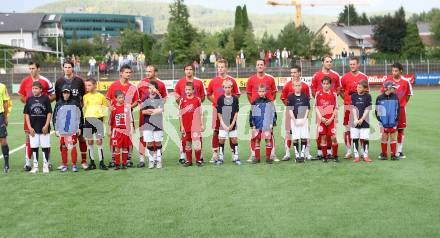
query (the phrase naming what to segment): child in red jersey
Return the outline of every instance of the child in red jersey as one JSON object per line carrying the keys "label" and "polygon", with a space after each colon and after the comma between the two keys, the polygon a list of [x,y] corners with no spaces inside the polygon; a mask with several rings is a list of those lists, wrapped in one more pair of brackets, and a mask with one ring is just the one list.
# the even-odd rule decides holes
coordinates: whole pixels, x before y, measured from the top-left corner
{"label": "child in red jersey", "polygon": [[[127,169],[127,164],[129,149],[132,145],[131,137],[132,131],[132,122],[130,105],[125,104],[125,98],[124,93],[120,90],[115,91],[115,96],[117,103],[113,107],[109,121],[110,126],[108,130],[108,134],[111,139],[111,144],[114,149],[113,151],[113,155],[115,159],[115,170],[123,169]],[[122,149],[122,167],[120,161],[120,153]]]}
{"label": "child in red jersey", "polygon": [[182,139],[185,146],[186,161],[184,165],[186,167],[192,166],[192,145],[194,144],[195,155],[196,159],[196,163],[199,167],[203,165],[201,158],[202,150],[202,141],[201,134],[204,129],[203,122],[203,118],[202,107],[200,98],[194,96],[194,86],[193,82],[186,82],[185,87],[185,92],[186,96],[181,98],[179,103],[180,113],[180,126],[182,134]]}
{"label": "child in red jersey", "polygon": [[322,86],[323,90],[316,93],[315,101],[315,105],[317,114],[318,124],[318,132],[321,139],[321,145],[323,156],[323,161],[326,162],[328,161],[327,152],[327,141],[331,139],[332,145],[332,157],[330,157],[336,161],[334,162],[339,162],[337,155],[338,145],[336,138],[336,126],[335,119],[337,112],[337,96],[335,92],[331,90],[331,79],[326,76],[322,80]]}

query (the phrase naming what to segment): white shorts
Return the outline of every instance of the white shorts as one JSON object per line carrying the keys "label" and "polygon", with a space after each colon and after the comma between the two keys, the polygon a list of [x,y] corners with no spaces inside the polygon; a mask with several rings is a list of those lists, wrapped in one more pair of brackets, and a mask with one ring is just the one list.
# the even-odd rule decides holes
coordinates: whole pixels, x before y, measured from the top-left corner
{"label": "white shorts", "polygon": [[163,140],[163,131],[156,131],[144,130],[143,132],[143,136],[144,142],[162,142]]}
{"label": "white shorts", "polygon": [[39,148],[41,145],[41,148],[50,148],[50,135],[49,133],[47,134],[36,134],[33,136],[29,135],[30,140],[30,144],[31,148]]}
{"label": "white shorts", "polygon": [[229,131],[230,132],[223,130],[220,129],[219,132],[219,136],[217,137],[221,138],[225,138],[223,139],[230,138],[237,138],[238,134],[237,130]]}
{"label": "white shorts", "polygon": [[310,135],[308,121],[306,118],[305,121],[303,125],[296,125],[293,123],[291,123],[292,133],[292,140],[307,139],[311,138],[310,137]]}
{"label": "white shorts", "polygon": [[370,129],[368,128],[350,128],[350,134],[352,139],[362,139],[366,140],[369,139],[369,135]]}

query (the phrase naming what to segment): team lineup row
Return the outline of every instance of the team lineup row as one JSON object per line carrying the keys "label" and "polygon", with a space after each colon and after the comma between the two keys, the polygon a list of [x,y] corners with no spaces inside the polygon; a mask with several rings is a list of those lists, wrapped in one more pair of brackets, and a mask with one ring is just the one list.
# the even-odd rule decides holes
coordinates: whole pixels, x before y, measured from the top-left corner
{"label": "team lineup row", "polygon": [[[139,126],[140,134],[138,167],[145,168],[147,156],[149,168],[162,168],[163,113],[168,94],[164,83],[156,77],[157,68],[153,65],[145,66],[146,77],[135,86],[130,81],[132,71],[128,65],[120,68],[120,80],[113,82],[104,96],[97,91],[95,79],[85,80],[76,75],[70,62],[63,63],[64,76],[56,80],[54,88],[48,79],[40,75],[38,63],[32,61],[29,65],[30,75],[21,82],[19,93],[21,101],[25,104],[23,112],[25,116],[24,130],[26,135],[25,172],[38,173],[39,147],[43,150],[43,173],[48,173],[52,168],[50,160],[50,124],[52,119],[56,135],[59,139],[62,163],[59,169],[63,172],[68,171],[68,155],[71,154],[71,171],[78,171],[76,143],[78,143],[81,156],[81,166],[87,170],[95,169],[94,143],[98,150],[99,168],[105,170],[111,167],[122,169],[133,166],[132,158],[133,142],[131,138],[134,129],[133,108],[140,106]],[[327,56],[322,58],[322,69],[314,74],[311,86],[301,81],[301,67],[291,66],[291,80],[282,88],[281,99],[286,107],[284,115],[286,132],[284,161],[289,161],[292,144],[296,162],[301,163],[306,159],[311,159],[309,117],[311,109],[310,98],[315,97],[314,110],[316,114],[318,158],[326,162],[331,159],[339,162],[336,135],[337,96],[341,96],[344,101],[344,139],[347,159],[354,155],[354,162],[371,162],[368,154],[369,142],[369,113],[372,104],[367,76],[359,71],[359,58],[350,59],[350,72],[341,77],[332,69],[332,58]],[[179,106],[181,141],[179,162],[187,167],[193,165],[192,154],[194,148],[196,165],[203,166],[201,134],[204,130],[202,104],[206,97],[212,102],[213,112],[212,163],[224,164],[225,142],[229,138],[233,162],[241,165],[238,153],[237,124],[240,91],[234,78],[227,74],[227,62],[222,60],[217,63],[218,76],[212,79],[206,89],[201,80],[194,77],[194,69],[190,64],[184,67],[185,77],[178,81],[174,90],[175,99]],[[260,163],[260,141],[266,141],[266,162],[280,161],[275,157],[273,128],[277,120],[274,102],[278,90],[273,77],[265,73],[265,62],[259,59],[256,63],[256,73],[249,78],[246,87],[247,98],[252,107],[249,113],[249,124],[252,129],[250,163]],[[402,76],[402,65],[394,63],[391,74],[384,83],[381,94],[376,100],[375,114],[381,126],[382,138],[380,159],[387,159],[388,142],[391,148],[391,159],[396,160],[403,157],[403,134],[406,123],[405,107],[412,93],[411,83]],[[3,84],[0,88],[0,141],[5,162],[4,171],[9,172],[9,150],[6,138],[7,117],[9,97]],[[104,134],[103,119],[107,117],[112,159],[108,166],[104,163],[102,140]],[[57,101],[53,111],[51,101]],[[87,151],[91,160],[87,164]],[[108,107],[109,115],[105,115]]]}

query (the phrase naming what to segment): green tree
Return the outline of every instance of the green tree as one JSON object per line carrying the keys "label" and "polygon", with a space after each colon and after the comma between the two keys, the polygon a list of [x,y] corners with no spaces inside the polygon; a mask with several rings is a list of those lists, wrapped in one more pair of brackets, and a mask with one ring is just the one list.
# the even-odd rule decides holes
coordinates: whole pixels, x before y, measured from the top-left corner
{"label": "green tree", "polygon": [[176,0],[170,4],[170,16],[167,28],[167,33],[164,39],[162,52],[165,58],[166,52],[170,50],[175,54],[175,63],[186,63],[191,61],[196,58],[195,52],[193,52],[193,41],[198,38],[196,29],[188,22],[189,14],[187,6],[184,4],[184,0]]}
{"label": "green tree", "polygon": [[151,63],[152,61],[153,53],[153,49],[156,45],[156,41],[151,35],[145,34],[144,35],[142,41],[142,46],[143,52],[145,55],[146,62]]}
{"label": "green tree", "polygon": [[110,49],[110,48],[103,38],[103,37],[98,35],[94,35],[92,43],[93,43],[94,47],[94,54],[97,55],[105,55]]}
{"label": "green tree", "polygon": [[408,22],[416,23],[419,22],[432,22],[435,15],[439,13],[440,13],[440,9],[438,8],[434,8],[427,12],[424,11],[420,13],[416,13],[412,14],[410,18],[409,17]]}
{"label": "green tree", "polygon": [[338,23],[342,23],[346,25],[359,25],[360,21],[359,15],[358,14],[353,4],[347,4],[349,5],[345,5],[343,10],[339,15],[338,19]]}
{"label": "green tree", "polygon": [[373,30],[373,38],[376,43],[376,47],[380,52],[385,53],[395,53],[400,54],[402,49],[403,41],[406,35],[407,24],[405,18],[405,12],[402,6],[400,9],[395,12],[394,17],[389,14],[385,16],[382,20],[377,23]]}
{"label": "green tree", "polygon": [[316,36],[312,42],[311,51],[311,55],[312,55],[319,59],[320,58],[331,53],[331,50],[327,43],[325,41],[325,37],[321,34],[320,34]]}
{"label": "green tree", "polygon": [[241,16],[241,22],[242,22],[241,24],[243,28],[243,29],[247,30],[251,28],[251,23],[248,16],[247,9],[247,8],[245,4],[242,9]]}
{"label": "green tree", "polygon": [[71,55],[72,54],[80,56],[90,56],[95,54],[95,49],[93,44],[87,40],[85,39],[81,39],[79,40],[75,40],[73,41],[67,46],[66,51],[67,55]]}
{"label": "green tree", "polygon": [[440,10],[433,15],[431,25],[431,31],[433,32],[434,38],[435,39],[440,42]]}
{"label": "green tree", "polygon": [[119,47],[118,51],[123,54],[131,53],[135,52],[139,52],[143,50],[143,40],[144,34],[135,30],[129,28],[125,28],[121,33],[121,35],[119,41]]}
{"label": "green tree", "polygon": [[365,12],[363,12],[359,20],[360,20],[359,24],[362,25],[369,25],[370,23],[370,21],[367,16]]}
{"label": "green tree", "polygon": [[236,7],[235,18],[235,22],[233,30],[233,38],[234,42],[235,50],[240,50],[242,47],[243,49],[245,34],[246,29],[243,26],[243,18],[241,5]]}
{"label": "green tree", "polygon": [[407,33],[404,39],[403,38],[402,55],[403,57],[411,59],[415,59],[419,58],[424,55],[425,55],[425,48],[423,43],[420,37],[418,28],[416,23],[409,23],[407,27]]}

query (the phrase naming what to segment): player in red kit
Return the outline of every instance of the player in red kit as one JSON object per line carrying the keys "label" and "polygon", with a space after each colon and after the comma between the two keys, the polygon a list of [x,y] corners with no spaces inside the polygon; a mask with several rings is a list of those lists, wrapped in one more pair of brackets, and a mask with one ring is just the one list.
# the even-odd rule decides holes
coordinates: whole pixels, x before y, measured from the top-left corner
{"label": "player in red kit", "polygon": [[[310,88],[306,83],[301,81],[301,66],[295,65],[290,68],[291,80],[285,84],[283,88],[281,94],[281,99],[284,105],[286,106],[284,114],[285,120],[285,130],[286,132],[284,148],[285,146],[285,154],[282,160],[285,161],[290,161],[290,150],[292,143],[292,139],[291,134],[292,136],[291,123],[291,117],[287,107],[289,94],[290,95],[295,93],[294,86],[294,82],[300,83],[301,87],[301,93],[305,95],[310,99],[311,95]],[[309,146],[307,146],[306,153],[308,159],[312,159],[309,153]]]}
{"label": "player in red kit", "polygon": [[183,141],[186,158],[184,165],[186,167],[192,166],[192,146],[194,146],[195,155],[196,159],[196,163],[199,167],[203,165],[202,158],[202,136],[201,134],[204,129],[203,122],[203,113],[201,105],[202,105],[200,98],[194,96],[194,82],[185,82],[185,88],[186,96],[180,98],[179,106],[180,112],[180,127],[182,134],[182,141]]}
{"label": "player in red kit", "polygon": [[[321,90],[322,90],[322,80],[325,76],[326,77],[330,78],[331,82],[331,90],[339,95],[340,94],[341,86],[340,78],[339,74],[335,71],[332,70],[332,62],[333,60],[331,56],[324,56],[322,59],[322,69],[314,74],[312,78],[312,82],[311,87],[312,96],[315,97],[317,92]],[[321,138],[318,134],[317,142],[318,154],[317,158],[321,158],[322,154],[321,146]],[[328,139],[328,143],[327,148],[331,149],[331,144],[329,140]]]}
{"label": "player in red kit", "polygon": [[[186,96],[186,83],[188,82],[192,82],[194,86],[194,96],[200,99],[201,103],[205,100],[206,94],[205,85],[204,87],[203,81],[198,78],[197,79],[194,75],[194,66],[191,64],[187,64],[184,68],[185,77],[181,78],[177,83],[174,90],[175,98],[176,102],[179,104],[182,97]],[[179,161],[182,165],[186,162],[184,149],[185,147],[183,137],[181,143],[180,153],[180,157]]]}
{"label": "player in red kit", "polygon": [[217,68],[218,76],[214,77],[210,82],[208,86],[207,92],[207,96],[208,100],[212,102],[213,110],[212,123],[212,127],[214,131],[212,139],[212,146],[213,154],[212,158],[210,162],[214,162],[218,160],[219,141],[219,136],[218,138],[220,123],[219,117],[217,115],[216,105],[217,107],[217,101],[220,96],[224,95],[223,82],[228,81],[232,82],[232,96],[240,97],[240,91],[235,79],[227,74],[228,70],[228,65],[227,61],[222,59],[217,62]]}
{"label": "player in red kit", "polygon": [[355,57],[351,57],[349,61],[350,72],[346,73],[341,79],[341,91],[340,95],[344,100],[344,119],[343,123],[344,127],[344,140],[346,148],[346,154],[343,159],[351,159],[351,141],[349,119],[350,121],[350,115],[351,95],[357,93],[357,87],[360,81],[364,80],[368,82],[368,76],[363,73],[359,71],[360,65],[359,58]]}
{"label": "player in red kit", "polygon": [[337,154],[338,150],[338,144],[336,138],[336,125],[335,120],[337,112],[338,107],[337,102],[337,96],[335,92],[331,90],[331,79],[328,77],[324,77],[322,80],[322,85],[323,89],[317,92],[315,98],[315,104],[317,116],[318,132],[321,139],[321,145],[323,156],[323,161],[327,162],[329,157],[327,157],[327,147],[328,141],[331,141],[332,151],[332,155],[330,158],[334,159],[335,162],[339,162]]}
{"label": "player in red kit", "polygon": [[[255,100],[259,98],[258,92],[260,85],[264,85],[266,90],[266,98],[271,101],[275,101],[276,97],[277,89],[274,77],[265,73],[265,61],[261,59],[256,61],[256,69],[257,73],[249,77],[246,87],[246,91],[248,100],[251,105]],[[255,158],[255,152],[256,138],[251,138],[251,155],[248,160],[248,162],[252,162]],[[275,155],[275,144],[273,136],[272,137],[270,143],[272,146],[272,150],[271,154],[272,160],[278,162],[278,160]]]}
{"label": "player in red kit", "polygon": [[[407,157],[403,153],[404,131],[406,127],[406,106],[410,99],[413,94],[412,86],[408,79],[407,79],[402,76],[403,66],[399,63],[394,63],[392,66],[392,75],[387,77],[387,79],[384,83],[388,81],[394,82],[397,86],[395,93],[399,99],[400,105],[400,111],[399,119],[397,127],[397,156],[402,159]],[[384,88],[382,85],[381,92],[384,92]]]}
{"label": "player in red kit", "polygon": [[[131,108],[130,104],[125,104],[125,98],[124,93],[120,90],[115,90],[114,96],[116,99],[116,103],[112,107],[111,114],[109,119],[109,123],[108,136],[112,139],[110,139],[113,150],[113,156],[115,160],[115,170],[123,169],[127,169],[127,162],[128,158],[129,148],[132,147],[131,135],[133,132],[133,122],[132,117]],[[120,161],[120,155],[122,149],[122,167]]]}
{"label": "player in red kit", "polygon": [[[28,62],[28,68],[30,72],[30,75],[22,80],[19,89],[18,93],[20,97],[20,101],[25,104],[29,97],[33,96],[32,87],[33,83],[37,81],[40,82],[43,87],[42,90],[42,94],[48,96],[51,101],[55,100],[55,90],[52,83],[45,77],[40,75],[40,67],[39,63],[33,62]],[[24,131],[26,135],[25,152],[25,161],[24,170],[28,172],[32,169],[31,165],[32,151],[30,146],[29,133],[26,122],[24,125]]]}
{"label": "player in red kit", "polygon": [[[146,77],[139,82],[137,86],[138,93],[139,97],[139,101],[140,105],[149,98],[149,82],[156,82],[158,87],[156,92],[163,100],[164,104],[167,98],[168,98],[168,94],[165,83],[161,80],[156,77],[157,67],[153,65],[149,65],[145,67]],[[145,167],[145,163],[146,143],[144,140],[142,130],[143,132],[144,120],[144,116],[140,112],[139,117],[139,129],[140,133],[139,150],[139,162],[138,167],[141,168]]]}
{"label": "player in red kit", "polygon": [[[132,73],[132,68],[128,65],[123,65],[120,69],[120,79],[111,84],[106,94],[106,99],[108,100],[108,104],[110,109],[116,104],[117,100],[115,96],[115,92],[119,90],[123,92],[125,100],[125,104],[131,106],[131,109],[135,108],[139,102],[139,98],[138,91],[136,86],[130,82],[130,80]],[[130,152],[132,151],[132,147],[130,147],[129,156],[127,164],[128,167],[132,167],[133,163],[131,160],[131,156]],[[115,167],[115,161],[113,158],[108,167]]]}

